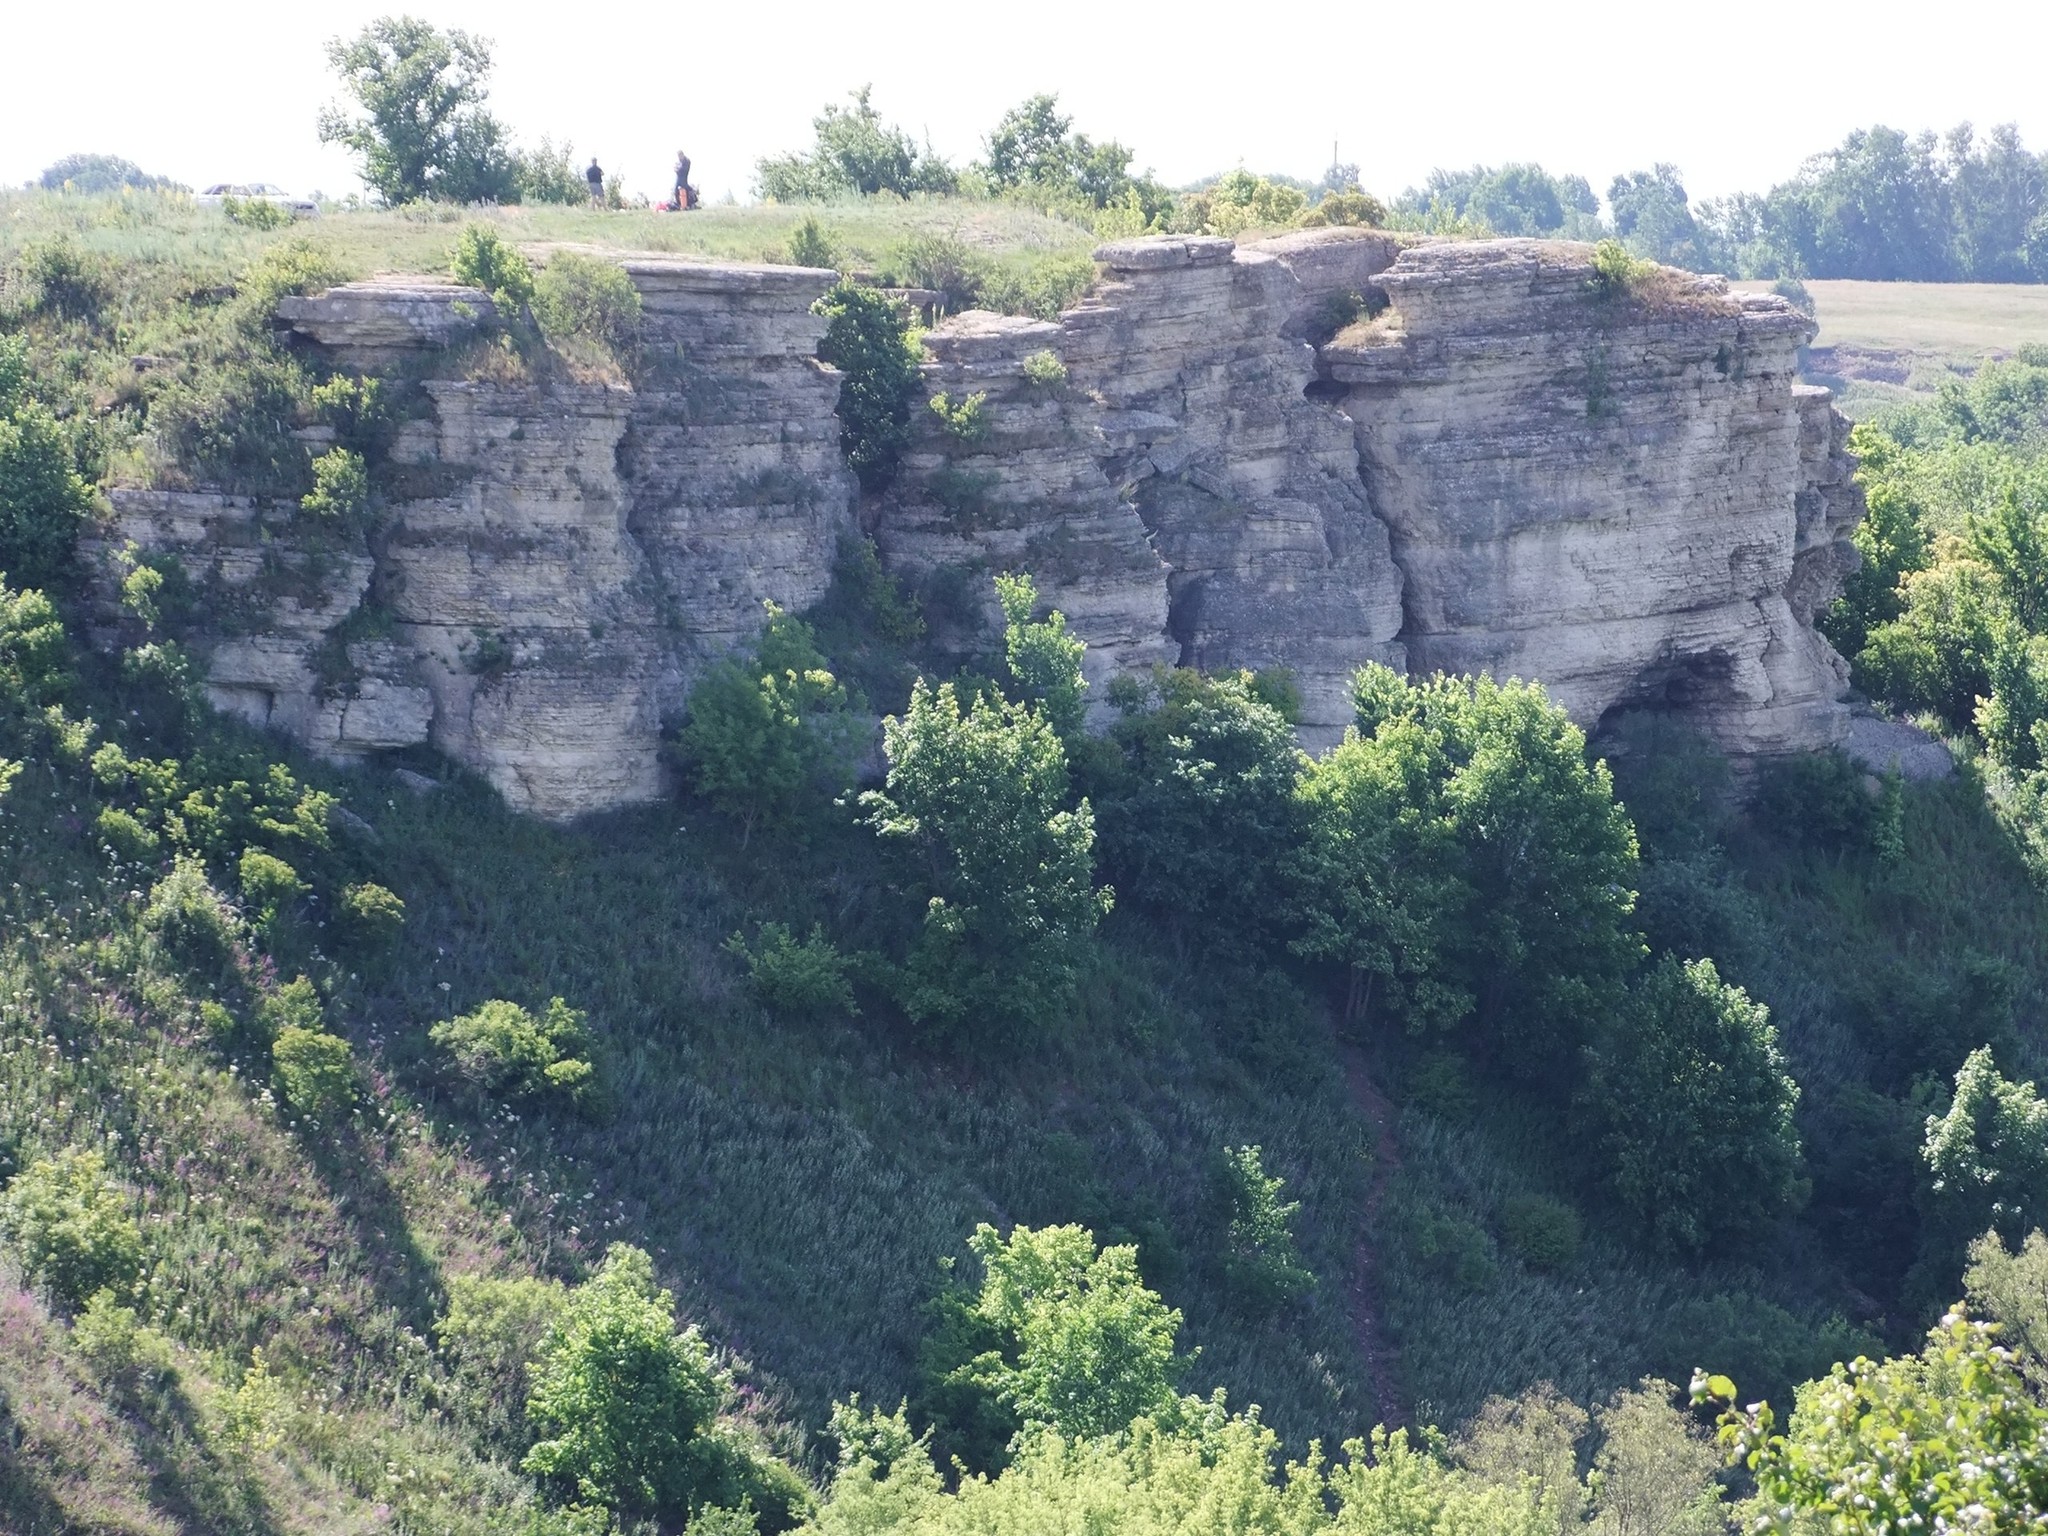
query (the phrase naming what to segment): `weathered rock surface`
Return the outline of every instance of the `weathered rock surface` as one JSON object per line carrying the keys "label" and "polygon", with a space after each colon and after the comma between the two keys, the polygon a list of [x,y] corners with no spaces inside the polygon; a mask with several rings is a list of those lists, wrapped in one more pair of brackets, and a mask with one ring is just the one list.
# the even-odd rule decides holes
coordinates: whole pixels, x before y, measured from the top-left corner
{"label": "weathered rock surface", "polygon": [[1376,321],[1341,334],[1321,354],[1355,424],[1361,474],[1405,578],[1403,639],[1412,669],[1536,677],[1586,726],[1628,707],[1677,708],[1739,754],[1782,752],[1838,742],[1847,727],[1844,666],[1810,622],[1856,557],[1845,536],[1862,512],[1843,447],[1845,427],[1822,393],[1798,385],[1794,360],[1811,324],[1778,298],[1730,294],[1719,280],[1666,275],[1633,294],[1601,296],[1584,246],[1495,240],[1411,248],[1378,278],[1393,307]]}
{"label": "weathered rock surface", "polygon": [[[645,366],[633,386],[561,380],[508,384],[450,376],[424,380],[425,411],[400,427],[392,453],[418,491],[385,507],[373,548],[306,556],[294,509],[225,496],[116,493],[117,541],[179,556],[190,572],[242,601],[247,615],[207,636],[209,687],[217,703],[337,757],[426,742],[483,774],[517,807],[555,818],[651,799],[661,793],[660,730],[701,665],[759,626],[764,600],[800,610],[824,593],[841,536],[853,531],[852,482],[838,455],[837,377],[814,358],[824,324],[809,308],[835,278],[827,272],[634,261],[628,269],[643,293]],[[449,284],[346,284],[317,299],[285,301],[279,315],[330,363],[347,368],[431,367],[466,335],[481,295]]]}
{"label": "weathered rock surface", "polygon": [[[419,281],[350,284],[279,308],[295,337],[329,365],[421,380],[393,445],[392,491],[370,542],[309,533],[295,508],[206,493],[118,492],[108,556],[126,544],[179,557],[210,599],[206,657],[215,702],[339,757],[425,742],[489,777],[514,805],[555,818],[647,799],[661,792],[659,737],[703,665],[758,629],[764,600],[800,611],[825,593],[840,540],[865,522],[891,568],[951,590],[983,621],[935,631],[963,652],[993,642],[992,574],[1025,569],[1086,641],[1090,682],[1163,664],[1291,668],[1301,686],[1305,742],[1331,742],[1349,719],[1348,677],[1361,662],[1539,678],[1589,728],[1621,708],[1674,708],[1744,755],[1837,743],[1849,730],[1841,663],[1811,625],[1855,560],[1847,535],[1862,511],[1841,416],[1794,372],[1810,324],[1780,301],[1669,273],[1622,297],[1593,292],[1588,248],[1523,241],[1412,243],[1378,232],[1326,228],[1243,248],[1213,237],[1158,237],[1103,246],[1096,289],[1054,323],[968,312],[929,332],[925,390],[953,411],[916,410],[917,433],[895,486],[860,509],[839,449],[838,376],[816,360],[829,272],[625,258],[646,310],[631,382],[467,369],[465,341],[489,304],[477,291]],[[1330,335],[1362,308],[1385,312]]]}

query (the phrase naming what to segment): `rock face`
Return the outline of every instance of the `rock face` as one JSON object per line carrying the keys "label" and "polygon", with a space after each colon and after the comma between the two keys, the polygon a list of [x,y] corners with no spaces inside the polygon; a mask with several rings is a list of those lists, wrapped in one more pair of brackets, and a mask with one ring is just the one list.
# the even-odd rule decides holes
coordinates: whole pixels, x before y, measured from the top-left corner
{"label": "rock face", "polygon": [[1323,348],[1323,364],[1355,426],[1361,475],[1406,580],[1402,636],[1412,669],[1536,677],[1587,727],[1619,708],[1677,708],[1738,754],[1777,753],[1836,742],[1846,729],[1846,669],[1811,623],[1856,558],[1846,536],[1862,511],[1843,446],[1847,428],[1822,392],[1798,385],[1794,358],[1810,322],[1778,298],[1730,294],[1720,281],[1661,274],[1633,293],[1603,294],[1584,246],[1501,241],[1413,248],[1378,277],[1392,308]]}
{"label": "rock face", "polygon": [[840,539],[853,531],[853,484],[838,451],[837,376],[814,357],[825,324],[809,308],[835,278],[826,271],[631,262],[628,270],[644,296],[643,363],[634,384],[460,376],[458,344],[472,333],[482,294],[450,285],[359,283],[281,305],[280,318],[334,366],[419,375],[420,410],[400,427],[392,453],[399,490],[369,547],[283,559],[319,569],[280,593],[276,569],[296,509],[223,496],[116,492],[116,540],[177,557],[210,591],[238,595],[248,616],[209,637],[209,686],[217,703],[338,757],[424,742],[484,774],[517,807],[555,818],[651,799],[661,793],[660,730],[703,665],[759,626],[764,600],[801,610],[825,592]]}
{"label": "rock face", "polygon": [[992,573],[1026,569],[1087,642],[1091,683],[1161,665],[1288,667],[1299,681],[1306,743],[1330,743],[1349,719],[1348,676],[1361,663],[1538,677],[1589,728],[1624,707],[1676,708],[1742,754],[1788,752],[1841,739],[1843,667],[1811,625],[1855,559],[1846,534],[1862,513],[1841,416],[1793,370],[1809,324],[1785,304],[1672,273],[1602,298],[1585,247],[1510,241],[1408,245],[1377,233],[1328,228],[1241,248],[1224,239],[1164,236],[1102,247],[1097,288],[1054,323],[968,312],[927,334],[926,407],[896,483],[861,507],[839,450],[838,375],[816,360],[827,271],[625,259],[646,311],[631,383],[553,368],[539,378],[472,344],[490,300],[447,283],[376,281],[282,304],[279,319],[327,366],[391,375],[413,407],[395,437],[388,499],[371,538],[308,531],[296,508],[201,492],[117,492],[109,552],[130,545],[182,561],[211,617],[203,642],[215,702],[341,758],[425,742],[483,773],[518,807],[559,818],[660,794],[659,738],[703,666],[759,627],[764,600],[800,611],[825,593],[841,539],[865,526],[890,567],[925,584],[937,642],[966,655],[993,642]]}

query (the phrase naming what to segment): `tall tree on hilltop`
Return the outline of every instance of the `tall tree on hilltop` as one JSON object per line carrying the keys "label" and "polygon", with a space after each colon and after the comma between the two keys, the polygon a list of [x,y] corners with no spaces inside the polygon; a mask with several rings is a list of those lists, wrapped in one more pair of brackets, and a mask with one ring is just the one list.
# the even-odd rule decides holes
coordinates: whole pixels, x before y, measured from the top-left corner
{"label": "tall tree on hilltop", "polygon": [[334,39],[327,48],[330,63],[360,111],[353,115],[332,104],[321,114],[319,130],[321,141],[341,144],[360,157],[362,178],[384,203],[393,205],[429,199],[463,202],[508,199],[516,195],[514,164],[501,124],[484,109],[492,53],[490,41],[459,30],[440,31],[427,22],[410,16],[378,18],[352,40]]}

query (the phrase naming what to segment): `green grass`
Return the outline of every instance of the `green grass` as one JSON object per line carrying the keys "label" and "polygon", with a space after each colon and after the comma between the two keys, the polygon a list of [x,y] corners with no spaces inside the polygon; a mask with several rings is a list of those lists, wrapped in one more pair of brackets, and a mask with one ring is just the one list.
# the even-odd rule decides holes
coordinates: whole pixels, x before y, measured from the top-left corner
{"label": "green grass", "polygon": [[509,242],[538,249],[553,244],[717,260],[787,263],[789,239],[804,218],[813,217],[850,263],[879,272],[892,266],[905,243],[918,235],[945,234],[990,257],[1025,265],[1038,256],[1083,254],[1096,243],[1090,228],[1011,202],[876,199],[807,206],[711,206],[686,214],[546,205],[476,208],[433,205],[401,210],[333,210],[270,233],[248,229],[179,195],[151,193],[89,198],[30,191],[0,192],[0,264],[12,259],[25,245],[61,233],[113,261],[174,269],[181,275],[226,282],[264,249],[281,241],[302,240],[327,253],[354,274],[446,272],[458,231],[469,222],[489,223]]}

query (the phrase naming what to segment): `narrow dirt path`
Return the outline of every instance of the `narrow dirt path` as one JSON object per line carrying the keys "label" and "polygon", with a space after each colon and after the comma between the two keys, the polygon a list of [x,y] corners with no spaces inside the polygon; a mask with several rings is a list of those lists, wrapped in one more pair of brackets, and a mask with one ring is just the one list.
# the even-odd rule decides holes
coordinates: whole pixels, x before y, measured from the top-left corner
{"label": "narrow dirt path", "polygon": [[1385,1328],[1382,1290],[1373,1230],[1392,1174],[1399,1165],[1399,1153],[1393,1130],[1394,1109],[1371,1076],[1363,1048],[1349,1042],[1342,1048],[1347,1086],[1353,1104],[1364,1114],[1374,1133],[1374,1165],[1361,1215],[1350,1280],[1349,1308],[1358,1345],[1366,1363],[1375,1422],[1394,1427],[1404,1423],[1404,1412],[1396,1382],[1398,1367],[1397,1352]]}

